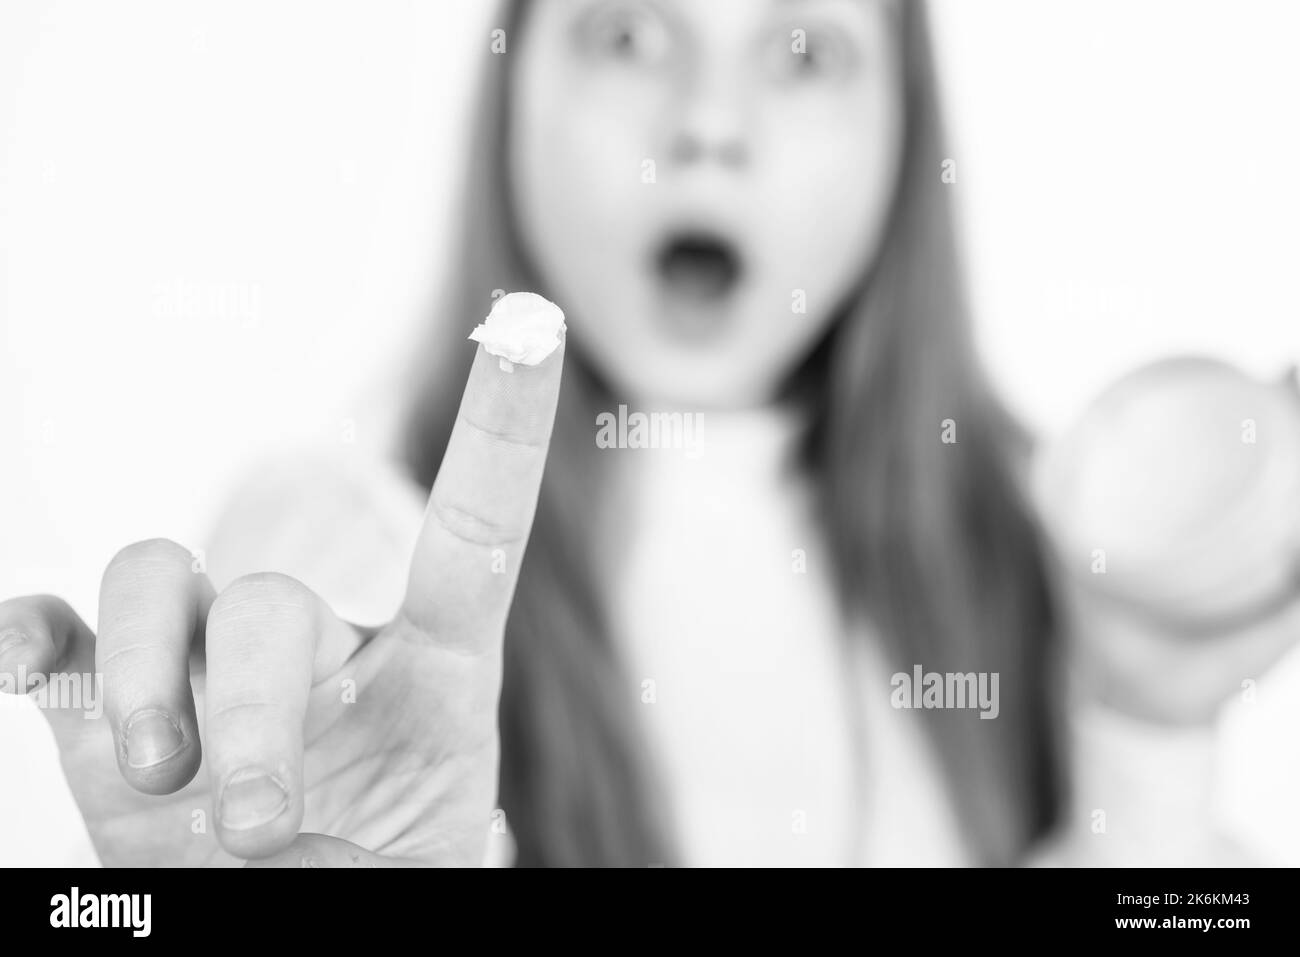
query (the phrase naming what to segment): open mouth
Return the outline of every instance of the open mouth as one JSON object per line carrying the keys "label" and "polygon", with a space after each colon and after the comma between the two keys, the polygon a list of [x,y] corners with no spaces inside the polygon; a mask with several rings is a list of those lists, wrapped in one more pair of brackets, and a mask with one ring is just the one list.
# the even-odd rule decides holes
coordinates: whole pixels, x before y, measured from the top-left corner
{"label": "open mouth", "polygon": [[734,244],[719,236],[700,232],[678,234],[669,238],[660,249],[656,258],[656,266],[659,276],[667,291],[682,298],[705,303],[717,302],[727,296],[737,285],[743,272],[743,265],[739,253]]}

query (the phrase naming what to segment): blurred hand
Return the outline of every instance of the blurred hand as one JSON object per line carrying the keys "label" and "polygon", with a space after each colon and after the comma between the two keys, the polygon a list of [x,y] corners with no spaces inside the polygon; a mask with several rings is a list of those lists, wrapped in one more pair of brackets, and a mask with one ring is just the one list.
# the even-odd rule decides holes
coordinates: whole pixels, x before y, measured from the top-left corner
{"label": "blurred hand", "polygon": [[1164,724],[1209,723],[1224,701],[1267,670],[1300,639],[1300,398],[1291,374],[1280,383],[1260,382],[1223,363],[1202,359],[1172,359],[1141,368],[1102,393],[1071,431],[1041,451],[1034,480],[1040,515],[1055,548],[1075,678],[1085,695],[1127,714]]}
{"label": "blurred hand", "polygon": [[1065,584],[1064,605],[1071,650],[1072,677],[1084,696],[1121,712],[1153,723],[1178,725],[1209,724],[1228,699],[1245,691],[1300,641],[1300,597],[1279,606],[1267,606],[1235,623],[1226,621],[1197,629],[1178,619],[1167,620],[1111,601],[1073,583]]}
{"label": "blurred hand", "polygon": [[[218,594],[184,547],[161,539],[127,546],[111,561],[102,579],[97,635],[61,600],[45,595],[0,602],[0,675],[39,675],[52,683],[46,713],[57,740],[63,767],[101,861],[107,866],[236,865],[249,858],[269,866],[481,865],[498,788],[498,717],[504,628],[537,501],[561,377],[563,345],[541,364],[507,373],[482,348],[476,357],[445,459],[432,490],[400,611],[384,628],[361,630],[341,620],[301,582],[273,572],[241,577]],[[57,699],[60,675],[101,673],[104,717],[97,720]]]}

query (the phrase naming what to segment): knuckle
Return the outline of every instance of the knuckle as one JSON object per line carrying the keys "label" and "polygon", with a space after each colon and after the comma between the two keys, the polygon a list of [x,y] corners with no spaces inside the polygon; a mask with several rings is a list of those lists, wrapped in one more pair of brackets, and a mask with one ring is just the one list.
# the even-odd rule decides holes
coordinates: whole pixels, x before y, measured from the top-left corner
{"label": "knuckle", "polygon": [[298,580],[284,573],[265,571],[242,575],[229,584],[217,598],[227,603],[258,602],[268,601],[277,602],[292,602],[306,604],[311,594],[310,590]]}
{"label": "knuckle", "polygon": [[97,666],[100,671],[120,676],[146,671],[157,661],[162,650],[158,644],[142,640],[138,640],[130,643],[118,645],[102,657]]}
{"label": "knuckle", "polygon": [[216,728],[219,724],[228,726],[242,723],[255,726],[266,726],[270,723],[285,718],[284,710],[281,703],[270,699],[256,691],[241,690],[228,693],[219,700],[214,700],[209,707],[207,721],[209,727]]}
{"label": "knuckle", "polygon": [[513,428],[506,426],[492,426],[472,420],[462,412],[459,418],[464,427],[480,441],[492,446],[525,454],[535,453],[543,448],[543,444],[533,437],[531,423],[522,427]]}
{"label": "knuckle", "polygon": [[316,623],[316,604],[314,593],[305,585],[291,576],[276,572],[259,572],[242,576],[231,583],[216,597],[209,612],[207,632],[210,638],[248,621],[276,621],[288,624]]}
{"label": "knuckle", "polygon": [[436,490],[430,499],[430,505],[435,519],[441,528],[454,538],[469,545],[492,548],[518,543],[522,538],[524,533],[516,528],[486,519],[477,511],[462,504],[450,501]]}
{"label": "knuckle", "polygon": [[180,567],[189,573],[193,556],[186,548],[171,540],[159,537],[129,544],[117,552],[107,565],[103,578],[104,584],[109,584],[121,578],[136,580],[158,574],[174,573]]}

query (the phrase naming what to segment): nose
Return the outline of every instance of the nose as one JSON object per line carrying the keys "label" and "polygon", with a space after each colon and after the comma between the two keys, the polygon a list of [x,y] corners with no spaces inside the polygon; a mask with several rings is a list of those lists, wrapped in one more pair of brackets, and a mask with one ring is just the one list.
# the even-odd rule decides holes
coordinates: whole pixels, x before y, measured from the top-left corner
{"label": "nose", "polygon": [[683,100],[672,128],[669,155],[676,164],[683,166],[701,163],[715,163],[727,169],[741,169],[751,161],[751,150],[741,92],[712,80],[694,83],[682,93]]}

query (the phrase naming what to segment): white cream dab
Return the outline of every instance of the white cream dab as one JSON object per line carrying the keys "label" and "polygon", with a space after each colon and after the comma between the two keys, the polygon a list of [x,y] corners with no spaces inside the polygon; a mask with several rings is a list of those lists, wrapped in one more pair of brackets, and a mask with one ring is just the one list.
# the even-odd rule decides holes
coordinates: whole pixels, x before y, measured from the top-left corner
{"label": "white cream dab", "polygon": [[512,374],[515,363],[534,367],[545,359],[560,345],[560,332],[566,328],[564,315],[558,306],[541,296],[530,292],[516,292],[504,296],[496,301],[485,321],[473,330],[468,338],[482,344],[488,353],[499,358],[502,371]]}

